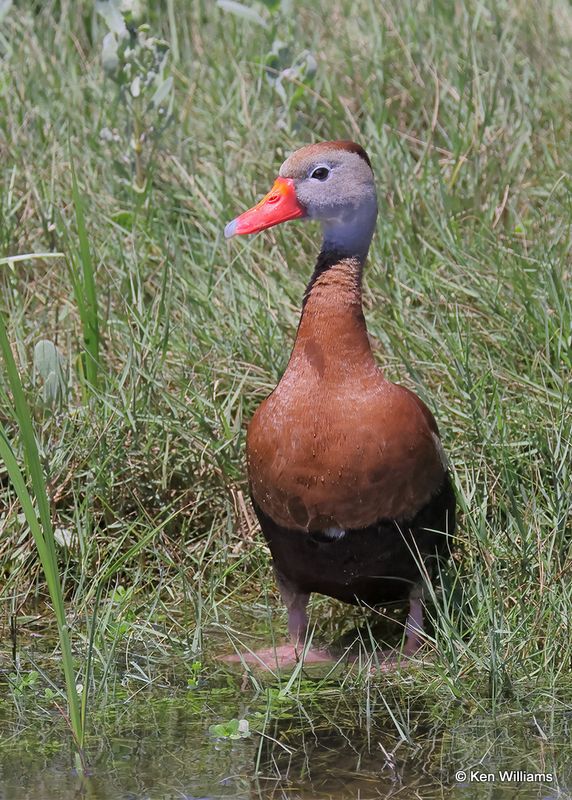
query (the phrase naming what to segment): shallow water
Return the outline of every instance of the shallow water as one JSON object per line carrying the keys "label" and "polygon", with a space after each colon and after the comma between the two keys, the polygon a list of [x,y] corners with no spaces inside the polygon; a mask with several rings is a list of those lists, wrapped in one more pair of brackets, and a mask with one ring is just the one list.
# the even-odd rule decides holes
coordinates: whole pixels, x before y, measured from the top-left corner
{"label": "shallow water", "polygon": [[[0,800],[95,798],[101,799],[150,800],[155,798],[295,800],[299,798],[347,800],[387,797],[414,798],[552,798],[572,796],[572,711],[515,711],[506,706],[495,716],[480,714],[459,704],[419,699],[412,703],[397,685],[372,684],[362,689],[344,689],[338,680],[305,679],[292,698],[271,684],[255,690],[235,673],[225,676],[216,687],[160,694],[143,691],[111,704],[91,722],[92,735],[86,749],[91,774],[88,778],[77,775],[65,723],[58,712],[16,711],[11,703],[0,704]],[[217,737],[208,727],[235,718],[249,721],[250,736],[232,740]],[[522,774],[502,783],[501,769],[547,774],[545,781],[526,782]],[[494,777],[469,781],[471,768]],[[455,774],[459,769],[468,772],[465,780]]]}

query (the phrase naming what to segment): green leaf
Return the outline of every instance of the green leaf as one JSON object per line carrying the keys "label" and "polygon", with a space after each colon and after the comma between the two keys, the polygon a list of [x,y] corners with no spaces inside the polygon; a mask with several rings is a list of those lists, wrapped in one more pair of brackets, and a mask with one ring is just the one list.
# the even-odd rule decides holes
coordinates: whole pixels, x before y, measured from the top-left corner
{"label": "green leaf", "polygon": [[115,34],[110,32],[111,33],[106,34],[103,40],[101,58],[104,71],[109,74],[115,73],[119,65],[118,46],[118,41]]}
{"label": "green leaf", "polygon": [[134,216],[132,212],[127,210],[123,210],[115,213],[111,216],[112,221],[114,222],[122,228],[129,231],[133,228]]}
{"label": "green leaf", "polygon": [[160,107],[169,96],[172,89],[173,83],[173,77],[169,76],[166,80],[161,83],[155,92],[152,98],[151,102],[154,108]]}
{"label": "green leaf", "polygon": [[257,11],[234,0],[217,0],[217,6],[223,10],[254,23],[259,25],[264,28],[268,28],[267,22],[259,15]]}
{"label": "green leaf", "polygon": [[56,403],[65,392],[64,366],[65,362],[64,358],[54,343],[47,339],[43,339],[36,343],[34,350],[34,373],[40,376],[44,380],[43,393],[44,401],[48,403]]}
{"label": "green leaf", "polygon": [[35,344],[34,351],[34,369],[42,378],[47,379],[50,373],[58,371],[61,364],[62,357],[58,349],[54,343],[47,339],[42,339]]}
{"label": "green leaf", "polygon": [[227,722],[211,725],[209,728],[209,733],[216,738],[227,739],[232,739],[232,740],[249,737],[251,733],[248,720],[235,718]]}
{"label": "green leaf", "polygon": [[141,80],[139,75],[137,75],[132,82],[130,88],[131,95],[135,98],[139,97],[141,93]]}
{"label": "green leaf", "polygon": [[0,0],[0,24],[11,9],[12,5],[12,0]]}
{"label": "green leaf", "polygon": [[95,10],[104,20],[107,26],[111,32],[121,37],[127,37],[128,33],[123,14],[121,13],[119,0],[97,0],[95,4]]}

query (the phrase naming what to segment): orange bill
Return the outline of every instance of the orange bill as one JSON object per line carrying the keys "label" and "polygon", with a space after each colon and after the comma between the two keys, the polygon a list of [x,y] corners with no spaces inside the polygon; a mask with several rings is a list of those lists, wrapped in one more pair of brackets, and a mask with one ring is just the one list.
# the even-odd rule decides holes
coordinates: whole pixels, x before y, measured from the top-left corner
{"label": "orange bill", "polygon": [[269,193],[255,206],[237,217],[225,226],[225,238],[230,238],[235,235],[252,234],[289,220],[306,216],[306,208],[298,201],[293,179],[278,177]]}

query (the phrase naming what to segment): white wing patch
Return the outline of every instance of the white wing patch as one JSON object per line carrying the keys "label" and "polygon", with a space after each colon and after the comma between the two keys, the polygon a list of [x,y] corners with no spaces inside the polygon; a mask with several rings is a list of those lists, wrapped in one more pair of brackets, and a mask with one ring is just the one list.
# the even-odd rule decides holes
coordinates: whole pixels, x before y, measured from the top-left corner
{"label": "white wing patch", "polygon": [[339,539],[343,537],[346,533],[345,529],[337,527],[329,527],[324,529],[323,533],[327,536],[334,539]]}

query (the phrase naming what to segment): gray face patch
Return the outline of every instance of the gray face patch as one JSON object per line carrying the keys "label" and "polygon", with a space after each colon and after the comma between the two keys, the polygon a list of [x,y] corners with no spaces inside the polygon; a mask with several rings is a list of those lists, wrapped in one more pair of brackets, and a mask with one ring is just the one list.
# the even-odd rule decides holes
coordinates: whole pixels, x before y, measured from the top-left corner
{"label": "gray face patch", "polygon": [[[294,179],[297,198],[307,210],[308,217],[321,222],[324,235],[324,246],[362,259],[366,256],[374,229],[377,213],[377,200],[373,174],[363,157],[355,152],[325,148],[321,152],[318,146],[311,146],[298,151],[285,161],[280,170],[280,176]],[[320,170],[328,170],[327,177],[320,179]]]}

